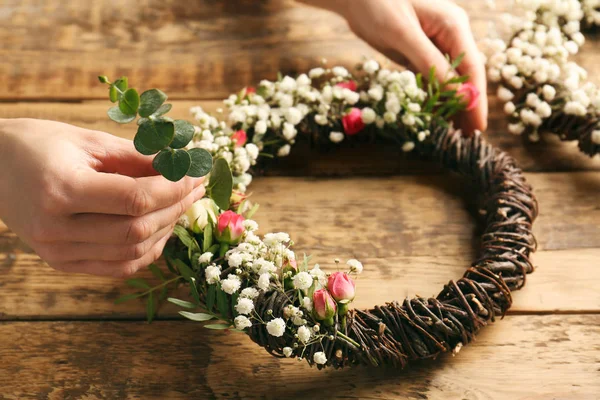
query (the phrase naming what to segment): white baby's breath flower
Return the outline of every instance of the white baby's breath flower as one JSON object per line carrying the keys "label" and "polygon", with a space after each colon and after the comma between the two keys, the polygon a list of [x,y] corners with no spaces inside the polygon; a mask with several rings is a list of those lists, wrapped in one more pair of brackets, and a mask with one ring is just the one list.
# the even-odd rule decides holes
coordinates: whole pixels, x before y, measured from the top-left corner
{"label": "white baby's breath flower", "polygon": [[312,285],[313,283],[313,279],[311,275],[309,273],[305,272],[300,272],[294,276],[293,281],[294,286],[296,289],[305,290],[309,289]]}
{"label": "white baby's breath flower", "polygon": [[230,253],[226,256],[229,266],[236,268],[242,265],[243,261],[244,261],[243,258],[242,254],[233,252],[235,253]]}
{"label": "white baby's breath flower", "polygon": [[220,278],[221,271],[221,267],[213,264],[213,265],[208,266],[205,271],[205,278],[207,282],[207,283],[212,284],[219,282]]}
{"label": "white baby's breath flower", "polygon": [[241,281],[239,277],[235,275],[230,274],[227,278],[221,281],[221,287],[224,292],[231,295],[232,294],[238,291],[241,285]]}
{"label": "white baby's breath flower", "polygon": [[285,139],[289,141],[290,141],[296,137],[297,131],[293,124],[291,123],[285,122],[284,125],[282,133]]}
{"label": "white baby's breath flower", "polygon": [[394,113],[387,111],[386,113],[385,111],[383,118],[385,122],[390,124],[396,122],[397,119],[397,115]]}
{"label": "white baby's breath flower", "polygon": [[264,134],[267,130],[267,125],[266,121],[262,120],[258,120],[260,121],[257,121],[254,127],[254,130],[256,134]]}
{"label": "white baby's breath flower", "polygon": [[375,85],[368,90],[368,94],[373,100],[378,101],[382,100],[384,92],[383,87],[379,85]]}
{"label": "white baby's breath flower", "polygon": [[313,79],[318,78],[323,75],[325,71],[323,68],[319,67],[318,68],[314,68],[309,71],[308,76]]}
{"label": "white baby's breath flower", "polygon": [[259,294],[258,290],[252,287],[246,287],[248,288],[244,288],[240,293],[240,297],[242,297],[250,299],[255,299]]}
{"label": "white baby's breath flower", "polygon": [[300,326],[297,332],[298,338],[301,342],[306,344],[310,339],[312,335],[311,331],[308,327],[304,326]]}
{"label": "white baby's breath flower", "polygon": [[347,77],[349,73],[348,72],[346,68],[339,66],[337,66],[332,68],[332,72],[335,76],[342,77],[342,78]]}
{"label": "white baby's breath flower", "polygon": [[373,123],[374,122],[375,122],[377,116],[375,112],[372,108],[366,107],[361,110],[361,118],[364,124],[368,125]]}
{"label": "white baby's breath flower", "polygon": [[270,285],[270,274],[266,273],[260,275],[258,281],[258,286],[261,290],[265,291],[268,290],[268,289]]}
{"label": "white baby's breath flower", "polygon": [[234,324],[236,328],[236,329],[241,330],[248,328],[252,326],[252,322],[245,316],[242,315],[238,316],[234,319]]}
{"label": "white baby's breath flower", "polygon": [[513,99],[514,95],[509,89],[503,86],[499,86],[497,93],[498,98],[502,101],[505,102],[509,101]]}
{"label": "white baby's breath flower", "polygon": [[343,140],[345,136],[342,132],[332,131],[329,135],[329,139],[334,143],[338,143],[342,141]]}
{"label": "white baby's breath flower", "polygon": [[529,93],[526,98],[526,104],[530,107],[534,108],[535,107],[539,104],[540,100],[538,96],[534,93]]}
{"label": "white baby's breath flower", "polygon": [[565,113],[579,116],[583,116],[586,115],[587,111],[586,107],[584,107],[581,103],[573,101],[570,101],[565,104],[564,109]]}
{"label": "white baby's breath flower", "polygon": [[286,325],[284,320],[281,318],[276,318],[266,323],[266,328],[269,334],[276,337],[282,337],[285,332]]}
{"label": "white baby's breath flower", "polygon": [[314,362],[317,364],[322,365],[326,364],[327,360],[327,358],[324,352],[315,352],[313,358]]}
{"label": "white baby's breath flower", "polygon": [[516,108],[516,107],[513,102],[509,101],[504,106],[504,112],[509,115],[510,115],[515,112]]}
{"label": "white baby's breath flower", "polygon": [[258,158],[259,150],[257,146],[253,143],[249,143],[245,145],[245,148],[248,155],[252,160],[256,160]]}
{"label": "white baby's breath flower", "polygon": [[252,300],[248,298],[244,297],[240,297],[235,307],[236,311],[240,314],[248,315],[249,314],[254,310],[254,304]]}
{"label": "white baby's breath flower", "polygon": [[547,102],[543,101],[537,105],[535,110],[536,114],[540,116],[542,118],[549,118],[552,113],[551,107],[550,106]]}
{"label": "white baby's breath flower", "polygon": [[315,114],[314,118],[315,122],[319,125],[327,125],[328,121],[328,119],[326,115],[319,114]]}
{"label": "white baby's breath flower", "polygon": [[508,129],[511,134],[518,135],[522,134],[525,129],[525,127],[522,123],[518,122],[520,123],[510,124],[508,125]]}
{"label": "white baby's breath flower", "polygon": [[290,357],[293,353],[293,349],[290,347],[284,347],[282,350],[285,357]]}
{"label": "white baby's breath flower", "polygon": [[285,76],[279,84],[279,89],[284,92],[290,92],[296,89],[297,85],[296,80],[292,78],[289,76]]}
{"label": "white baby's breath flower", "polygon": [[367,73],[369,74],[373,74],[379,70],[379,65],[377,62],[377,61],[371,59],[364,62],[363,66],[363,70]]}
{"label": "white baby's breath flower", "polygon": [[258,225],[256,221],[247,219],[243,222],[243,226],[245,230],[252,232],[258,230]]}
{"label": "white baby's breath flower", "polygon": [[311,84],[311,81],[309,77],[305,74],[301,74],[296,78],[296,82],[298,86],[306,86]]}
{"label": "white baby's breath flower", "polygon": [[199,256],[198,261],[201,264],[208,263],[212,260],[213,254],[214,253],[209,252],[205,252]]}
{"label": "white baby's breath flower", "polygon": [[346,264],[350,267],[350,271],[355,273],[358,274],[362,273],[363,269],[363,266],[361,262],[355,259],[349,259]]}
{"label": "white baby's breath flower", "polygon": [[402,149],[404,152],[408,152],[412,151],[415,147],[415,143],[411,141],[407,141],[402,145]]}
{"label": "white baby's breath flower", "polygon": [[600,145],[600,130],[594,130],[591,135],[591,140],[594,144],[599,145]]}
{"label": "white baby's breath flower", "polygon": [[313,306],[311,298],[306,296],[307,297],[303,297],[303,307],[308,311],[312,311]]}
{"label": "white baby's breath flower", "polygon": [[410,114],[404,114],[402,117],[402,123],[407,126],[413,126],[416,122],[414,115]]}
{"label": "white baby's breath flower", "polygon": [[288,156],[290,152],[291,148],[290,145],[286,144],[279,149],[277,153],[277,156],[282,157]]}
{"label": "white baby's breath flower", "polygon": [[543,96],[546,101],[552,101],[555,97],[556,93],[556,89],[553,86],[549,85],[544,85],[542,89]]}
{"label": "white baby's breath flower", "polygon": [[523,80],[521,77],[515,76],[509,80],[510,85],[514,88],[517,89],[521,89],[523,86]]}
{"label": "white baby's breath flower", "polygon": [[[288,109],[284,111],[284,116],[286,120],[287,121],[293,126],[298,124],[302,119],[303,116],[299,109],[295,107],[289,107]],[[285,128],[285,123],[284,125],[284,130]]]}

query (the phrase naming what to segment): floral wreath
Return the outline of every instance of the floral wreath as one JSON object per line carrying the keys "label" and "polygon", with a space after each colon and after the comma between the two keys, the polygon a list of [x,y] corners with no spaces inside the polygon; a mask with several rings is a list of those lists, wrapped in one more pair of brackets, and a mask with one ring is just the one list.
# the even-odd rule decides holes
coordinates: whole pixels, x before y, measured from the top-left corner
{"label": "floral wreath", "polygon": [[577,53],[585,40],[582,30],[589,31],[600,28],[600,0],[563,0],[559,1],[541,0],[517,0],[515,15],[507,14],[503,25],[505,29],[498,38],[485,40],[484,50],[487,57],[488,79],[498,85],[497,94],[499,99],[504,102],[504,110],[509,120],[508,131],[516,135],[526,135],[533,142],[539,141],[541,132],[555,133],[563,141],[577,141],[581,151],[591,156],[600,152],[600,89],[591,82],[585,82],[588,73],[575,62],[570,60],[570,56]]}
{"label": "floral wreath", "polygon": [[[133,278],[125,282],[140,291],[120,297],[117,302],[146,297],[148,321],[153,320],[159,300],[167,298],[168,288],[184,283],[189,287],[191,300],[167,299],[185,309],[180,315],[204,323],[205,328],[241,331],[274,356],[303,359],[319,368],[362,365],[403,367],[411,360],[434,358],[443,352],[457,353],[484,326],[506,313],[512,302],[511,291],[520,289],[534,268],[528,256],[537,248],[531,225],[537,215],[537,203],[515,159],[486,143],[478,132],[468,139],[447,122],[456,112],[476,106],[479,92],[463,77],[451,77],[439,83],[432,69],[426,83],[420,74],[385,69],[372,59],[357,66],[355,75],[343,67],[318,67],[296,77],[279,76],[276,82],[262,80],[256,89],[248,87],[224,100],[229,112],[227,123],[194,106],[195,125],[165,116],[172,107],[166,103],[167,95],[154,88],[139,95],[123,77],[112,83],[104,75],[98,79],[109,86],[109,98],[117,105],[108,110],[109,118],[121,123],[133,122],[139,114],[134,145],[141,154],[154,155],[154,168],[173,182],[185,176],[210,176],[205,182],[207,196],[194,204],[179,221],[164,251],[166,263],[174,277],[168,278],[155,264],[148,267],[161,283],[153,287],[145,279]],[[328,274],[306,256],[299,260],[292,250],[293,242],[287,233],[269,233],[259,238],[257,223],[251,219],[259,206],[250,202],[246,190],[252,179],[251,171],[261,157],[286,157],[297,138],[308,137],[314,140],[337,143],[363,136],[394,142],[406,152],[413,152],[462,175],[470,181],[482,199],[479,205],[483,228],[479,256],[460,279],[448,283],[436,297],[407,299],[402,302],[393,301],[364,311],[349,308],[355,297],[355,278],[364,268],[358,260],[348,259],[344,268],[336,258],[339,271]],[[460,57],[451,63],[454,69],[460,62]]]}

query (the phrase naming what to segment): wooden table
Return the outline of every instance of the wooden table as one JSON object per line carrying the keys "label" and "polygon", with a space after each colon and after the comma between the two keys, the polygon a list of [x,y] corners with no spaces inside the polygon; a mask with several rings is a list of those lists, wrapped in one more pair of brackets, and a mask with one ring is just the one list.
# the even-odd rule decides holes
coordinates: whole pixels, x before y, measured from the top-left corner
{"label": "wooden table", "polygon": [[[541,212],[535,228],[540,247],[534,258],[538,271],[529,277],[526,288],[515,295],[514,305],[507,317],[488,328],[455,358],[445,356],[435,362],[418,364],[405,371],[366,369],[320,372],[296,361],[273,359],[243,335],[209,331],[192,322],[178,318],[175,307],[164,306],[157,321],[149,326],[144,320],[144,306],[137,302],[114,306],[113,301],[127,291],[120,280],[59,273],[48,268],[24,243],[0,223],[0,365],[0,399],[196,399],[225,398],[489,399],[596,399],[600,392],[600,159],[590,160],[571,145],[548,138],[534,146],[506,133],[499,103],[492,98],[489,140],[518,159],[539,198]],[[159,87],[172,96],[175,116],[185,117],[190,106],[199,104],[213,110],[227,94],[263,78],[274,78],[278,69],[290,74],[315,66],[322,57],[351,67],[363,55],[376,54],[352,35],[339,17],[284,1],[243,1],[107,0],[66,2],[58,0],[5,0],[0,7],[0,117],[48,118],[132,138],[133,128],[117,126],[106,119],[105,89],[97,83],[96,75],[127,75],[135,86]],[[460,277],[476,253],[476,224],[467,207],[469,194],[460,180],[422,163],[405,160],[397,149],[346,149],[334,155],[296,150],[289,160],[252,184],[255,199],[262,207],[257,217],[262,232],[286,230],[296,239],[298,253],[307,252],[330,268],[334,257],[362,259],[366,268],[358,283],[357,308],[418,294],[433,295],[449,280]],[[489,20],[499,15],[481,2],[465,1],[477,35],[484,37]],[[578,60],[599,79],[600,49],[598,39],[590,40]]]}

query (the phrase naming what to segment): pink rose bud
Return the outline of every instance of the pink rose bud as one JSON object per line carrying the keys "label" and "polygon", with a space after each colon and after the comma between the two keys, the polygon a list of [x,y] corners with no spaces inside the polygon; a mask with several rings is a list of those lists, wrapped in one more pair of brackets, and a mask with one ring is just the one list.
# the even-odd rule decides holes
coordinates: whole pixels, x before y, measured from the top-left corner
{"label": "pink rose bud", "polygon": [[328,321],[333,322],[332,319],[336,312],[336,304],[334,300],[326,289],[321,289],[314,292],[313,297],[313,308],[315,316],[318,320],[324,321]]}
{"label": "pink rose bud", "polygon": [[234,142],[236,147],[239,147],[244,146],[247,140],[247,135],[245,131],[243,130],[238,130],[231,136],[231,140]]}
{"label": "pink rose bud", "polygon": [[476,86],[472,83],[468,82],[461,85],[461,87],[457,90],[457,94],[463,98],[466,103],[466,110],[472,110],[478,105],[479,101],[480,93]]}
{"label": "pink rose bud", "polygon": [[363,130],[366,125],[363,123],[360,109],[356,108],[352,108],[350,112],[345,115],[342,119],[342,122],[344,130],[347,135],[354,135]]}
{"label": "pink rose bud", "polygon": [[249,86],[247,87],[246,88],[246,94],[256,93],[256,89],[254,87],[250,86]]}
{"label": "pink rose bud", "polygon": [[245,219],[243,216],[232,211],[229,210],[219,215],[217,222],[215,235],[218,241],[222,243],[226,243],[231,245],[238,244],[244,231],[243,223]]}
{"label": "pink rose bud", "polygon": [[344,272],[335,272],[329,276],[327,286],[329,291],[335,300],[339,302],[348,303],[354,299],[355,295],[355,284],[348,274]]}
{"label": "pink rose bud", "polygon": [[356,91],[357,87],[357,85],[356,81],[352,80],[344,82],[340,82],[335,85],[344,88],[346,88],[352,91]]}

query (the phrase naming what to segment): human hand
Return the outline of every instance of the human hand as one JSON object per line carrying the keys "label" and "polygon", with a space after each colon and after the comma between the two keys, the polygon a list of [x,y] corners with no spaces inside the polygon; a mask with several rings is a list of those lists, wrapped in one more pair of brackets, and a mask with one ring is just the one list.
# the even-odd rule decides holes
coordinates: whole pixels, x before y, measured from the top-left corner
{"label": "human hand", "polygon": [[471,31],[468,16],[464,10],[449,0],[426,1],[417,0],[300,0],[306,3],[328,9],[337,13],[344,17],[355,34],[392,60],[401,64],[407,59],[415,70],[428,77],[430,67],[435,66],[438,80],[442,81],[451,67],[443,54],[448,54],[453,60],[461,54],[465,55],[456,72],[462,75],[468,75],[470,80],[480,92],[480,98],[477,106],[459,116],[457,123],[467,135],[476,129],[485,130],[487,126],[488,103],[486,93],[486,78],[485,67]]}
{"label": "human hand", "polygon": [[160,256],[177,220],[193,203],[204,195],[203,178],[185,178],[178,182],[171,182],[156,173],[152,167],[152,158],[140,155],[130,141],[101,132],[88,130],[57,122],[28,119],[0,120],[0,218],[25,241],[52,267],[61,271],[86,273],[98,275],[127,276],[155,261]]}

